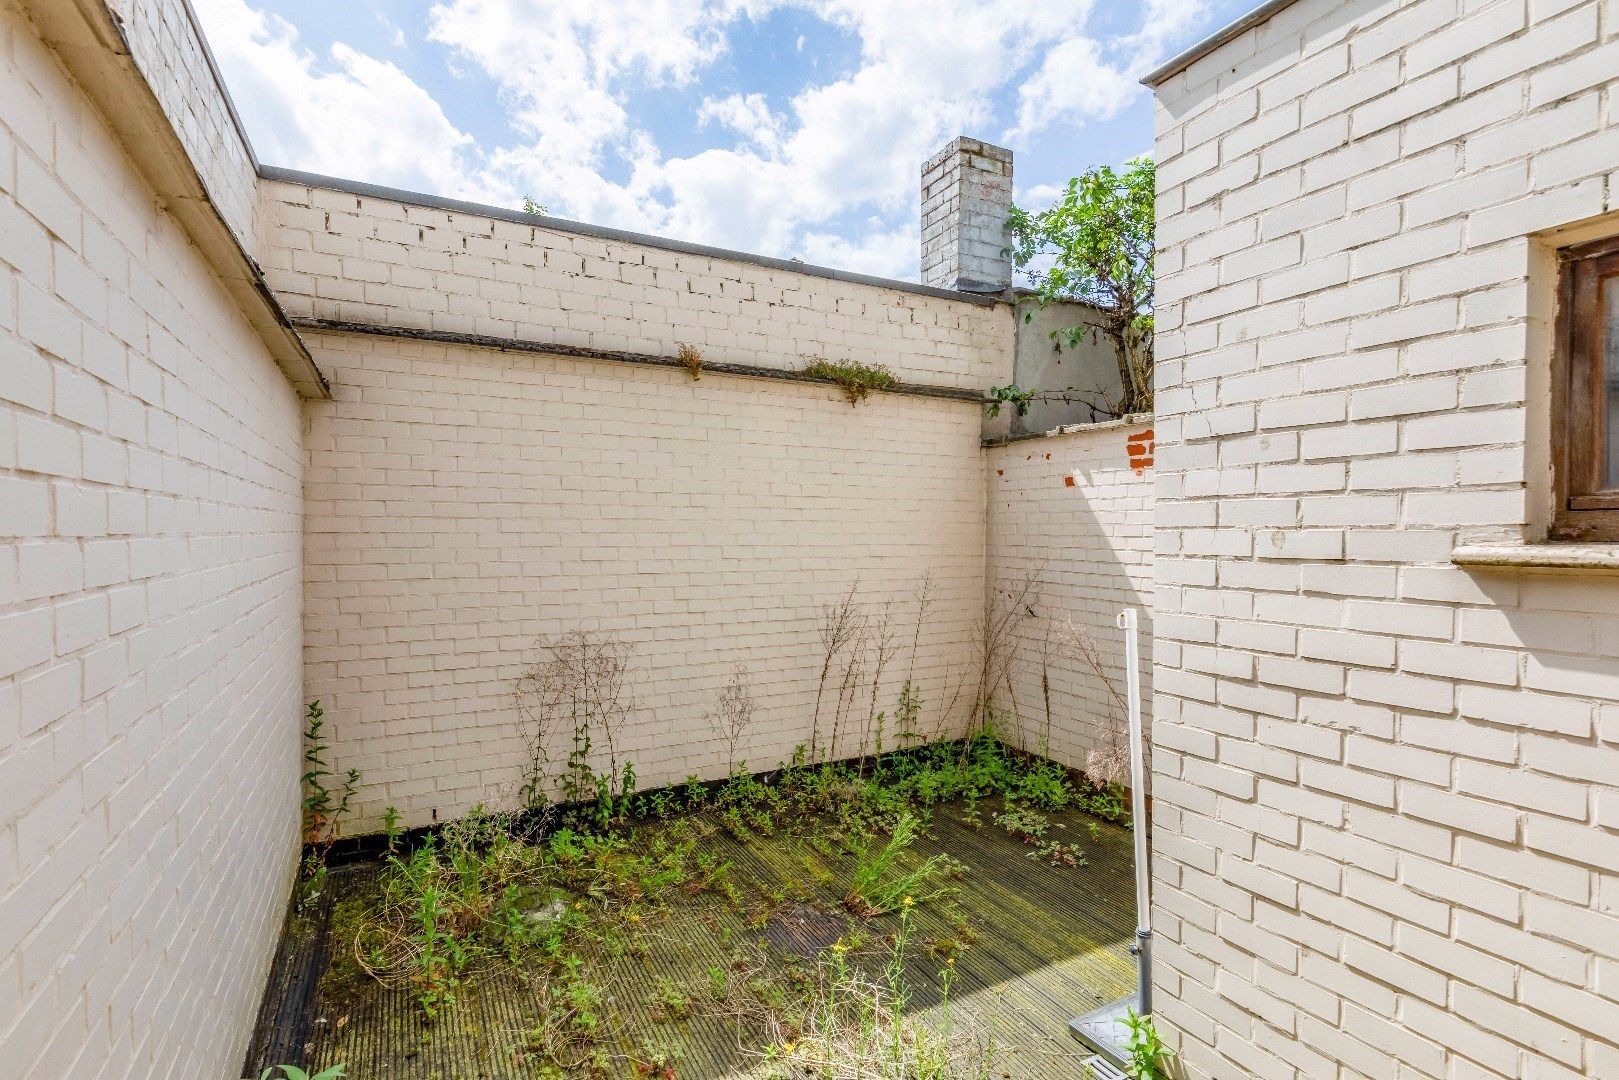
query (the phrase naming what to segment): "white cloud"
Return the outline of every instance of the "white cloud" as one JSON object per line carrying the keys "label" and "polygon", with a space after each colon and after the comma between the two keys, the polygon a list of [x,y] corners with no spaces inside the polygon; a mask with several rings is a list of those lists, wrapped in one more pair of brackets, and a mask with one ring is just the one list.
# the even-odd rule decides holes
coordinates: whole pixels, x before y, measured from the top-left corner
{"label": "white cloud", "polygon": [[1016,194],[1015,199],[1018,205],[1030,210],[1039,210],[1051,206],[1064,193],[1065,187],[1059,184],[1037,184],[1021,190]]}
{"label": "white cloud", "polygon": [[231,79],[233,95],[253,133],[256,150],[264,161],[318,172],[452,194],[467,193],[467,170],[474,140],[449,122],[438,102],[397,67],[337,42],[324,60],[297,44],[297,30],[279,17],[252,10],[243,0],[201,0],[198,6],[212,46]]}
{"label": "white cloud", "polygon": [[696,118],[700,127],[715,123],[734,132],[766,154],[776,153],[781,143],[781,121],[770,110],[763,95],[758,93],[744,94],[733,94],[721,99],[705,98],[699,107]]}
{"label": "white cloud", "polygon": [[[246,0],[201,0],[208,28],[268,161],[514,206],[526,193],[562,216],[897,276],[915,276],[916,175],[921,161],[954,134],[993,133],[998,101],[1015,93],[1016,117],[1006,136],[1016,141],[1056,124],[1111,117],[1140,91],[1133,79],[1161,51],[1168,32],[1201,15],[1203,0],[1146,0],[1146,17],[1138,33],[1102,42],[1085,32],[1093,0],[1047,3],[1030,0],[643,0],[633,4],[556,0],[437,0],[427,13],[427,36],[451,50],[451,63],[492,80],[515,137],[506,145],[475,148],[430,96],[398,68],[338,44],[325,60],[300,47],[293,27],[249,8]],[[774,104],[758,92],[704,97],[691,118],[725,144],[670,158],[625,108],[630,94],[692,86],[725,53],[734,26],[784,7],[800,8],[859,42],[858,61],[840,78],[804,87]],[[836,223],[862,222],[853,234]]]}
{"label": "white cloud", "polygon": [[879,220],[865,222],[856,236],[848,237],[822,232],[811,232],[804,234],[798,249],[798,256],[808,263],[831,266],[876,276],[895,278],[914,277],[919,258],[919,238],[917,228],[910,222],[885,230]]}
{"label": "white cloud", "polygon": [[1038,70],[1020,86],[1017,122],[1011,137],[1022,138],[1061,121],[1108,120],[1143,90],[1128,73],[1107,63],[1097,42],[1089,38],[1077,37],[1057,44],[1048,51]]}

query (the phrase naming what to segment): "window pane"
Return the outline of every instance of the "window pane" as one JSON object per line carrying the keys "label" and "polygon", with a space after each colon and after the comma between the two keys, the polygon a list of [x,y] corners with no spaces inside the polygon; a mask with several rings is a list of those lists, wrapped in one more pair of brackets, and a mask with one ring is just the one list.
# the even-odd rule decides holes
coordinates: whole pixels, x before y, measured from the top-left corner
{"label": "window pane", "polygon": [[1600,354],[1603,360],[1604,412],[1605,417],[1604,430],[1605,446],[1601,448],[1605,465],[1603,486],[1610,489],[1619,488],[1619,274],[1603,280]]}

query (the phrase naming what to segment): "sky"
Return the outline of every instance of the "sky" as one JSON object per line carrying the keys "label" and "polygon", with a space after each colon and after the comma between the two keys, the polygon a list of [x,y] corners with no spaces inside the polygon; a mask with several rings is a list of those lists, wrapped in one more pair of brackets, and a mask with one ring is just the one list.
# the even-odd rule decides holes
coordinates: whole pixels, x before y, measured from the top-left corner
{"label": "sky", "polygon": [[1117,164],[1152,149],[1151,98],[1137,79],[1156,64],[1247,11],[1254,0],[343,0],[193,0],[259,159],[270,164],[517,209],[526,196],[560,217],[912,281],[918,274],[918,188],[920,163],[959,133],[1013,149],[1017,199],[1031,209],[1049,204],[1067,179],[1096,164]]}

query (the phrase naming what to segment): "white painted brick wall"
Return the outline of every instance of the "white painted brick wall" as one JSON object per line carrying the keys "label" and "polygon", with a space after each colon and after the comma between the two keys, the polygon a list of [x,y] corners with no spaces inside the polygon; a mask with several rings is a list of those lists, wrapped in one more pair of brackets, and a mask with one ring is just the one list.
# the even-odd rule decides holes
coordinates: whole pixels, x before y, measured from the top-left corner
{"label": "white painted brick wall", "polygon": [[1020,724],[1010,734],[1032,750],[1040,750],[1046,729],[1048,690],[1050,755],[1072,767],[1085,769],[1089,751],[1122,747],[1125,718],[1100,678],[1062,643],[1061,627],[1066,619],[1092,636],[1106,661],[1108,674],[1118,694],[1124,695],[1123,636],[1114,623],[1119,610],[1133,606],[1140,612],[1143,710],[1151,703],[1153,468],[1129,447],[1151,442],[1151,421],[1104,424],[1000,445],[986,451],[988,494],[987,585],[1005,591],[1017,587],[1031,571],[1043,581],[1033,617],[1017,621],[1012,693],[1001,691],[999,705],[1009,713],[1014,692]]}
{"label": "white painted brick wall", "polygon": [[119,14],[133,58],[171,122],[216,207],[248,252],[257,254],[259,244],[257,178],[252,155],[232,117],[225,93],[211,70],[200,30],[187,0],[89,0],[93,3],[104,3]]}
{"label": "white painted brick wall", "polygon": [[11,1],[0,2],[0,1075],[22,1078],[235,1077],[279,927],[297,851],[297,735],[300,700],[300,406],[288,383],[185,236],[155,207],[155,197]]}
{"label": "white painted brick wall", "polygon": [[[744,755],[752,768],[772,768],[808,739],[821,657],[816,632],[821,605],[837,600],[857,578],[868,611],[890,603],[896,632],[908,646],[915,613],[910,598],[922,574],[932,571],[939,589],[916,664],[927,730],[958,731],[974,687],[958,685],[971,671],[971,627],[982,611],[985,521],[979,408],[970,402],[882,394],[853,409],[830,387],[708,374],[696,383],[680,370],[341,334],[309,334],[311,349],[335,378],[335,401],[311,404],[306,495],[306,688],[331,715],[337,765],[360,768],[359,826],[376,828],[385,806],[395,805],[410,825],[458,814],[476,802],[509,803],[524,761],[512,691],[537,638],[584,627],[633,642],[637,711],[617,742],[644,787],[724,774],[726,748],[704,719],[735,664],[748,666],[760,709]],[[877,699],[890,718],[905,676],[891,663]]]}
{"label": "white painted brick wall", "polygon": [[1013,328],[1010,305],[990,306],[533,226],[285,182],[262,183],[267,235],[262,257],[267,277],[291,316],[489,336],[669,356],[683,343],[697,347],[707,360],[797,369],[813,358],[883,364],[901,380],[977,390],[1011,379]]}
{"label": "white painted brick wall", "polygon": [[1458,540],[1531,540],[1544,516],[1543,451],[1550,251],[1567,240],[1538,233],[1614,215],[1619,154],[1619,6],[1599,2],[1302,0],[1196,62],[1158,88],[1160,245],[1155,814],[1158,1008],[1194,1077],[1619,1077],[1619,702],[1619,582],[1610,577],[1467,571],[1449,561]]}

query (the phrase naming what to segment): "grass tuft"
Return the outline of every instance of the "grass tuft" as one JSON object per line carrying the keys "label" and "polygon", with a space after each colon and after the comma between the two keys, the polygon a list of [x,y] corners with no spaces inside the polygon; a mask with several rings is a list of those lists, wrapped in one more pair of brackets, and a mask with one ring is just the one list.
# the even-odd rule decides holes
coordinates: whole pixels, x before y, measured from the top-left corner
{"label": "grass tuft", "polygon": [[872,392],[892,390],[897,384],[897,380],[890,370],[880,365],[872,365],[856,362],[835,362],[817,358],[804,368],[804,373],[814,377],[826,379],[839,385],[851,405],[855,406]]}

